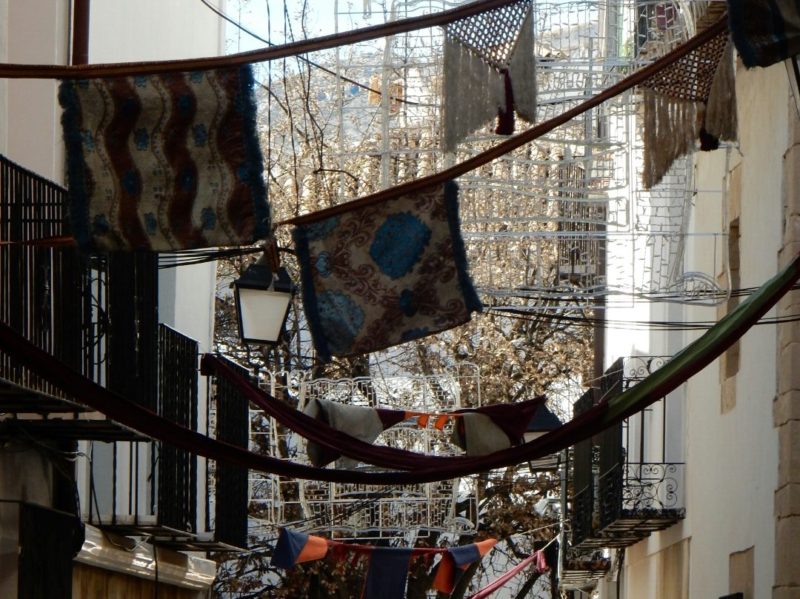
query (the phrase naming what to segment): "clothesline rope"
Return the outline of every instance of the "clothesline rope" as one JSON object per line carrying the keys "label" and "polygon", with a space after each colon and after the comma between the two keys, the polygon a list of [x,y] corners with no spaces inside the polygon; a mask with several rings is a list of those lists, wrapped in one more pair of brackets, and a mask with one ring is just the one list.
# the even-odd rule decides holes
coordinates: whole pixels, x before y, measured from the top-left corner
{"label": "clothesline rope", "polygon": [[727,29],[727,20],[724,17],[708,28],[649,65],[640,69],[578,105],[557,116],[532,127],[500,143],[493,147],[451,167],[429,176],[418,178],[354,200],[312,213],[277,222],[276,226],[306,224],[344,213],[353,209],[376,204],[453,180],[486,164],[544,135],[587,111],[648,80],[653,76],[702,46],[713,41],[721,33]]}
{"label": "clothesline rope", "polygon": [[99,77],[149,75],[161,73],[231,67],[295,56],[427,28],[443,25],[497,8],[515,3],[519,0],[478,0],[465,5],[433,14],[407,18],[380,25],[365,27],[347,32],[334,34],[272,46],[267,48],[223,56],[175,60],[79,65],[57,65],[0,63],[0,78],[52,79],[78,79]]}

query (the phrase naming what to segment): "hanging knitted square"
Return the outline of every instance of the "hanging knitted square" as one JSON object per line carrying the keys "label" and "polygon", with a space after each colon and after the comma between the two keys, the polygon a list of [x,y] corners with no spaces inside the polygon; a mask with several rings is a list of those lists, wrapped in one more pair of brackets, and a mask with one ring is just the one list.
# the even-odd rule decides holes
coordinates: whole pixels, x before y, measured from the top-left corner
{"label": "hanging knitted square", "polygon": [[448,183],[379,203],[355,208],[346,212],[296,227],[294,237],[300,263],[305,312],[319,357],[327,361],[333,356],[351,356],[375,351],[451,328],[468,321],[472,312],[482,308],[468,275],[466,257],[458,222],[458,190],[454,182]]}
{"label": "hanging knitted square", "polygon": [[531,0],[519,1],[451,23],[445,27],[443,111],[443,146],[445,151],[454,151],[459,142],[498,115],[497,134],[512,134],[514,129],[514,112],[529,122],[535,121],[536,98],[534,48]]}
{"label": "hanging knitted square", "polygon": [[75,238],[80,246],[94,250],[142,250],[164,251],[193,248],[250,244],[269,235],[269,214],[263,177],[263,163],[255,126],[256,108],[250,66],[235,68],[138,76],[62,81],[58,97],[64,110],[62,122],[67,149],[70,214]]}
{"label": "hanging knitted square", "polygon": [[733,65],[733,49],[726,32],[722,32],[688,54],[653,75],[641,84],[644,111],[643,128],[644,153],[643,160],[643,187],[648,190],[659,183],[677,159],[694,150],[699,141],[701,150],[715,150],[721,140],[735,140],[737,135],[736,104]]}

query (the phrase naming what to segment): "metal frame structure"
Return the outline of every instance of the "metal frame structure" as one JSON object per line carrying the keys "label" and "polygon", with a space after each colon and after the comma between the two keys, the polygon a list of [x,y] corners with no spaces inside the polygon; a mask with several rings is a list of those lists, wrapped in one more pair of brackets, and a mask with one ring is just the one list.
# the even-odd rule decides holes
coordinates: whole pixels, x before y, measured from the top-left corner
{"label": "metal frame structure", "polygon": [[[286,479],[266,474],[250,472],[251,532],[280,525],[294,526],[317,532],[335,532],[339,539],[361,539],[395,537],[399,534],[411,534],[422,538],[434,531],[454,533],[474,529],[476,509],[460,502],[460,510],[473,516],[471,520],[457,515],[455,508],[464,483],[459,480],[406,486],[399,488]],[[362,377],[349,379],[309,379],[306,373],[294,372],[268,373],[263,387],[274,397],[286,397],[301,409],[309,402],[317,398],[371,407],[385,406],[408,411],[429,412],[449,411],[466,405],[481,406],[481,378],[477,366],[466,363],[454,370],[427,376]],[[307,463],[305,442],[299,435],[276,424],[260,411],[250,410],[250,443],[252,448],[286,459]],[[420,428],[412,419],[393,427],[381,434],[376,443],[437,455],[455,455],[459,450],[449,442],[451,424],[441,430],[431,426]],[[468,500],[474,504],[477,500],[473,493]],[[362,464],[357,468],[370,468]]]}
{"label": "metal frame structure", "polygon": [[[678,161],[661,185],[644,191],[639,170],[642,147],[638,96],[630,91],[590,111],[531,144],[459,178],[462,228],[474,280],[486,305],[557,309],[572,305],[597,307],[629,304],[634,293],[663,301],[718,302],[723,292],[714,278],[685,262],[686,243],[702,244],[706,254],[717,255],[722,251],[722,230],[689,237],[686,232],[693,188],[690,158]],[[441,115],[442,31],[437,29],[409,33],[336,51],[336,74],[364,81],[381,93],[366,92],[346,83],[334,84],[329,96],[336,103],[338,195],[342,200],[429,173],[476,154],[499,139],[488,127],[467,139],[453,156],[440,153],[439,144]],[[544,121],[602,90],[685,40],[691,27],[677,3],[648,0],[575,0],[566,2],[533,2],[533,19],[537,58],[538,122]],[[371,4],[370,21],[363,12],[336,2],[337,30],[362,22],[375,23],[379,3],[386,21],[450,8],[458,2],[396,0]],[[608,254],[628,251],[625,271],[606,273],[600,266]],[[367,160],[366,173],[351,169],[358,159]]]}

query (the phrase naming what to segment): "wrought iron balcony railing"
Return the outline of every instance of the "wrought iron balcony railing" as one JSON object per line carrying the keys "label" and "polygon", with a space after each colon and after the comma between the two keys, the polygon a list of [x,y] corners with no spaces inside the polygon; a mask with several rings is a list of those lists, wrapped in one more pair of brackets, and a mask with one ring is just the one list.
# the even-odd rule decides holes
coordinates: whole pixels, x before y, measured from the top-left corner
{"label": "wrought iron balcony railing", "polygon": [[[624,547],[637,542],[654,531],[666,528],[684,518],[683,493],[684,463],[667,459],[667,455],[680,455],[680,448],[672,447],[680,438],[668,433],[668,416],[663,399],[646,410],[629,418],[622,424],[597,434],[590,443],[591,449],[575,447],[574,464],[571,472],[575,493],[570,503],[570,521],[572,529],[572,546],[580,550],[603,547]],[[576,405],[576,414],[592,406],[597,396],[608,397],[631,387],[667,362],[670,358],[662,356],[636,356],[615,362],[609,369],[600,384],[598,393],[588,393]]]}

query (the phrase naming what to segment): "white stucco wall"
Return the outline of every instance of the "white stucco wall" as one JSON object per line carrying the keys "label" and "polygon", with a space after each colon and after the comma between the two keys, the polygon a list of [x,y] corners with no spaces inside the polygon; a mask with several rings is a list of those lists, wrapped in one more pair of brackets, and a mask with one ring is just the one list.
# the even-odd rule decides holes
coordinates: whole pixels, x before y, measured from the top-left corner
{"label": "white stucco wall", "polygon": [[[741,339],[740,367],[736,382],[736,407],[721,415],[718,363],[711,365],[689,382],[688,393],[691,398],[688,421],[689,443],[689,517],[692,523],[691,596],[719,596],[729,592],[728,565],[730,553],[754,547],[755,576],[754,585],[757,599],[770,597],[774,574],[774,537],[773,496],[777,481],[777,435],[773,427],[772,404],[776,390],[776,326],[756,326]],[[740,259],[741,286],[757,287],[777,271],[777,252],[781,244],[783,155],[787,146],[788,80],[784,65],[778,65],[769,69],[737,70],[737,96],[739,111],[739,151],[734,153],[731,167],[740,161],[741,177]]]}
{"label": "white stucco wall", "polygon": [[[60,127],[60,112],[56,100],[56,82],[45,80],[4,80],[0,86],[0,152],[15,162],[57,182],[64,181],[64,155]],[[0,57],[4,62],[27,63],[65,64],[67,59],[69,5],[66,1],[40,0],[27,0],[23,2],[0,0]]]}
{"label": "white stucco wall", "polygon": [[[771,598],[774,575],[774,534],[773,495],[777,484],[778,444],[772,416],[772,403],[776,390],[776,327],[760,325],[750,330],[742,339],[740,367],[736,381],[736,407],[723,414],[721,408],[720,366],[717,360],[682,386],[686,396],[686,520],[627,549],[624,579],[625,598],[657,597],[658,553],[683,538],[690,539],[689,578],[689,597],[718,597],[729,593],[729,554],[754,547],[754,597],[761,599]],[[695,185],[698,190],[691,225],[693,232],[719,228],[723,213],[720,190],[726,170],[738,166],[741,170],[740,267],[741,287],[757,287],[777,271],[777,254],[781,241],[782,207],[782,158],[787,146],[788,80],[783,64],[771,68],[737,72],[740,143],[726,155],[725,150],[697,155]],[[717,311],[699,307],[685,307],[680,314],[670,313],[670,319],[715,320]],[[710,259],[698,247],[687,258],[699,264]],[[683,333],[681,346],[688,344],[698,333]]]}

